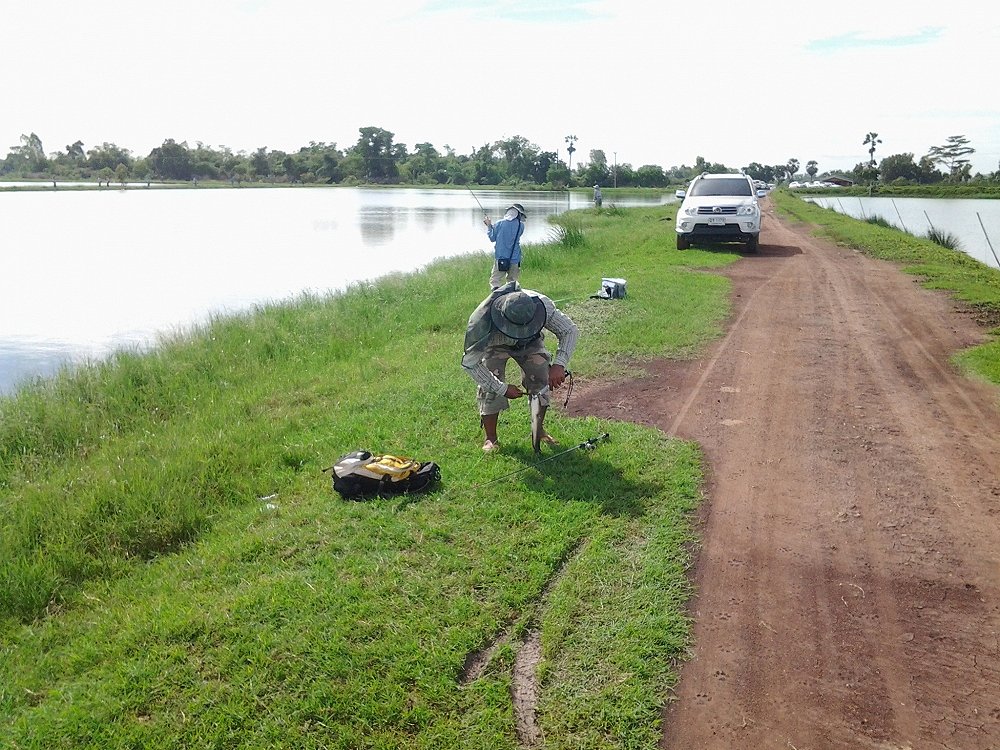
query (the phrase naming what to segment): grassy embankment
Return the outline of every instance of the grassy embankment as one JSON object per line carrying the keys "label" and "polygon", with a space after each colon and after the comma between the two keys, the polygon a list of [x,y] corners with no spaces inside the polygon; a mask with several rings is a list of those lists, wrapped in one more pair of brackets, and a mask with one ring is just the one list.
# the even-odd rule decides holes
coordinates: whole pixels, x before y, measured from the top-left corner
{"label": "grassy embankment", "polygon": [[[795,219],[816,225],[820,234],[877,258],[899,263],[904,271],[921,277],[923,286],[947,291],[968,306],[994,337],[1000,337],[1000,272],[983,264],[960,251],[943,247],[925,238],[915,237],[896,228],[875,226],[802,200],[787,191],[775,191],[771,197],[778,209]],[[1000,385],[1000,338],[994,338],[981,345],[956,354],[955,362],[966,371]]]}
{"label": "grassy embankment", "polygon": [[895,184],[879,185],[872,190],[867,186],[858,185],[844,188],[795,188],[794,194],[830,197],[844,197],[848,196],[943,198],[990,199],[1000,199],[1000,184],[987,182],[973,182],[964,184],[940,183],[924,185],[899,185]]}
{"label": "grassy embankment", "polygon": [[[701,479],[699,448],[638,426],[550,415],[549,428],[568,448],[607,430],[611,441],[487,483],[533,463],[524,401],[501,420],[502,452],[482,455],[473,384],[458,366],[466,318],[487,291],[488,259],[473,256],[437,262],[421,273],[365,284],[328,299],[305,298],[216,322],[149,355],[121,354],[110,362],[23,389],[0,407],[0,747],[517,748],[509,689],[517,645],[529,629],[541,628],[539,724],[549,748],[656,747],[660,712],[688,643],[686,573]],[[523,280],[557,299],[583,330],[573,367],[578,379],[622,377],[629,357],[691,356],[718,333],[728,310],[726,279],[696,270],[730,263],[735,254],[674,250],[672,207],[612,209],[567,214],[569,242],[527,251]],[[440,491],[403,501],[345,502],[333,493],[323,469],[342,453],[361,448],[438,461],[445,477]],[[590,300],[603,275],[628,278],[627,301]],[[485,672],[465,686],[459,680],[469,655],[498,641]]]}

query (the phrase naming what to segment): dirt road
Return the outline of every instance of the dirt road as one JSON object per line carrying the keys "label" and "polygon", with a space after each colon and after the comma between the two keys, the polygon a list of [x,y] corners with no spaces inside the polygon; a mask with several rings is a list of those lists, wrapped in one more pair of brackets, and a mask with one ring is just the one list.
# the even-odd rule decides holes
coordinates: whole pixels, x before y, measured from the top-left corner
{"label": "dirt road", "polygon": [[953,352],[983,340],[983,331],[946,296],[925,290],[894,267],[809,236],[808,229],[782,224],[768,206],[759,255],[749,255],[726,271],[734,283],[734,314],[727,334],[699,362],[657,362],[638,382],[578,388],[569,412],[647,423],[703,445],[710,473],[695,580],[693,655],[682,669],[678,694],[665,713],[662,747],[671,749],[1000,748],[1000,390],[959,375],[948,359]]}

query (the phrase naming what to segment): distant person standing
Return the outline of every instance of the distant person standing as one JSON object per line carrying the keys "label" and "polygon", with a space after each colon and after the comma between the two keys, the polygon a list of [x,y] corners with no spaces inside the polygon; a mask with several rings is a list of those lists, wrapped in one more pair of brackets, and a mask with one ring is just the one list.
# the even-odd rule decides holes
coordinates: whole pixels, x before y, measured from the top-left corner
{"label": "distant person standing", "polygon": [[602,195],[601,190],[599,184],[594,184],[594,194],[593,198],[595,207],[600,208],[602,204]]}
{"label": "distant person standing", "polygon": [[505,284],[519,279],[522,254],[520,240],[523,233],[526,214],[522,205],[515,203],[506,210],[503,220],[494,225],[488,215],[484,219],[489,240],[494,243],[494,262],[490,280],[490,289],[495,289]]}

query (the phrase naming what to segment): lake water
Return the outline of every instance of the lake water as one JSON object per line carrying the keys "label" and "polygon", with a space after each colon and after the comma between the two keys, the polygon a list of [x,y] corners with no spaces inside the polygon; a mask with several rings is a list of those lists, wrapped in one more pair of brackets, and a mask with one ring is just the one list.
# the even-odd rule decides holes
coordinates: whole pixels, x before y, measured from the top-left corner
{"label": "lake water", "polygon": [[805,199],[827,208],[861,219],[877,216],[915,236],[925,236],[932,226],[939,231],[947,232],[957,238],[962,251],[990,267],[1000,268],[997,258],[1000,254],[1000,200],[866,197],[847,196],[843,197],[816,197],[806,197]]}
{"label": "lake water", "polygon": [[[181,331],[207,321],[211,315],[241,312],[258,304],[289,299],[306,290],[322,294],[393,272],[415,270],[440,257],[491,252],[476,197],[495,221],[513,201],[523,204],[528,215],[523,242],[544,242],[552,229],[545,217],[592,205],[588,193],[483,191],[443,189],[305,188],[237,189],[38,191],[0,193],[0,215],[4,216],[0,252],[0,394],[11,393],[19,381],[56,372],[63,364],[103,358],[120,347],[143,348],[155,344],[159,334]],[[648,198],[633,197],[612,201],[619,206],[656,205],[674,200],[666,194]],[[484,256],[484,293],[489,261]]]}

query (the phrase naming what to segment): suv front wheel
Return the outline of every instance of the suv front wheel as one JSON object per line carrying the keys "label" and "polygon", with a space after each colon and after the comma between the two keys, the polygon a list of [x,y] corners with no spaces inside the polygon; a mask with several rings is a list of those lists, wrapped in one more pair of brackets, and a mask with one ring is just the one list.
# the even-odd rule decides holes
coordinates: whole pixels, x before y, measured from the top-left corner
{"label": "suv front wheel", "polygon": [[747,252],[757,252],[758,248],[758,235],[753,235],[746,241],[746,248]]}
{"label": "suv front wheel", "polygon": [[682,235],[678,234],[676,237],[676,246],[678,250],[685,250],[690,248],[690,243],[688,239]]}

